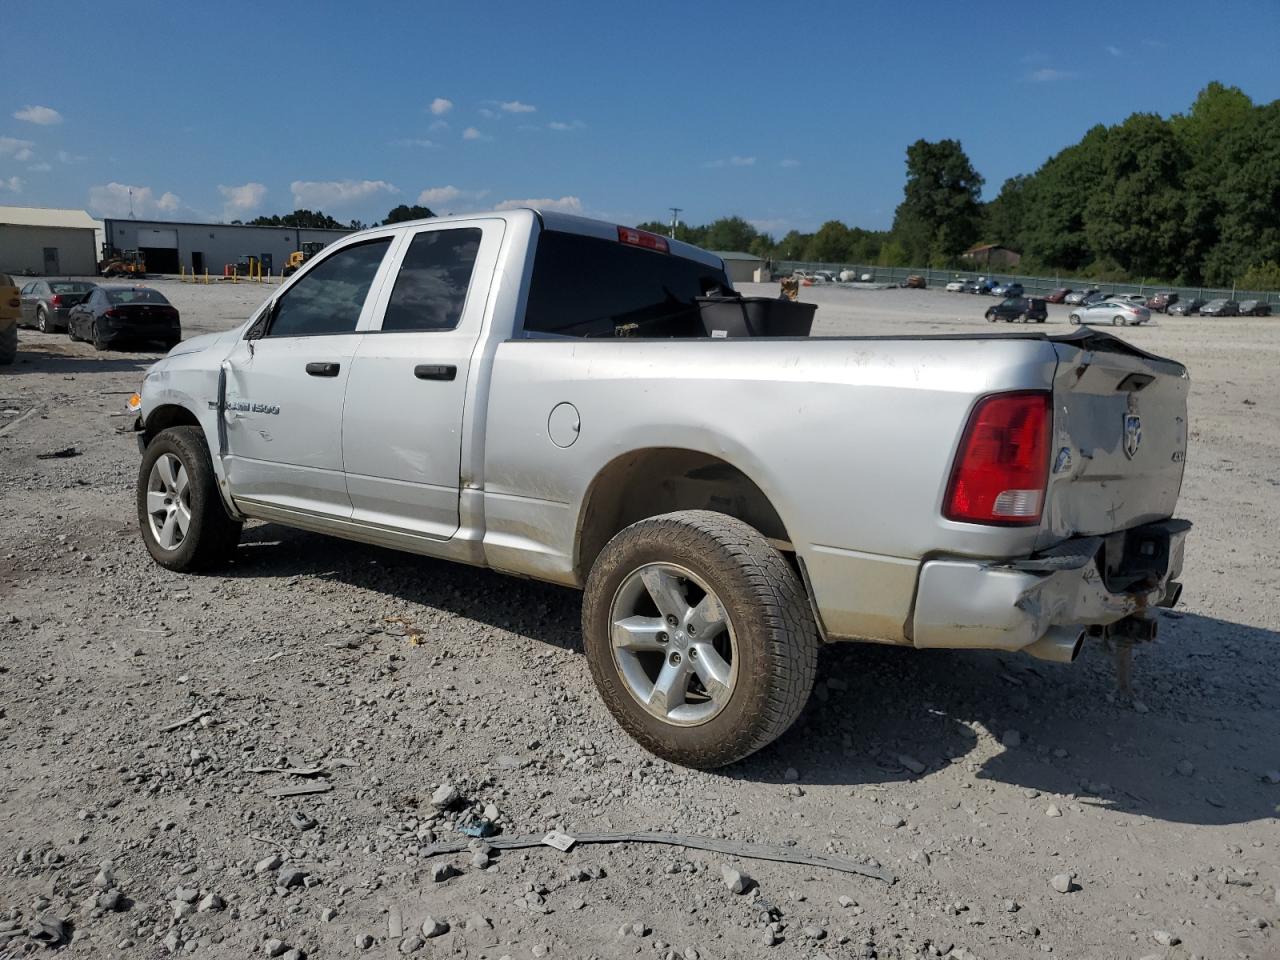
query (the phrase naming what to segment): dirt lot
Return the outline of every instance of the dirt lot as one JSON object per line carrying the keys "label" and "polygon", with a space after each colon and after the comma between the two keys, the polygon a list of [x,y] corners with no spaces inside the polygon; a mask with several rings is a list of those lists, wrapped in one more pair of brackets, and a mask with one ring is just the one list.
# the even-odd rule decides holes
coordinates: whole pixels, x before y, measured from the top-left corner
{"label": "dirt lot", "polygon": [[[1135,659],[1136,703],[1115,697],[1112,660],[1097,646],[1070,667],[1020,657],[847,646],[825,650],[814,698],[798,725],[774,747],[721,773],[696,773],[653,760],[620,734],[595,695],[580,647],[576,593],[263,524],[248,527],[235,565],[222,576],[174,576],[153,564],[139,541],[132,499],[138,453],[119,410],[155,354],[108,352],[23,330],[18,364],[0,372],[0,958],[49,951],[27,933],[40,918],[63,921],[70,956],[379,956],[550,957],[1009,958],[1280,957],[1280,673],[1280,319],[1159,319],[1151,327],[1121,331],[1141,346],[1187,361],[1193,374],[1192,434],[1181,513],[1194,522],[1181,609],[1162,617],[1160,639]],[[517,851],[427,859],[424,846],[485,811],[492,804],[504,835],[656,830],[779,844],[884,864],[896,884],[821,869],[638,844]],[[820,332],[926,333],[982,329],[987,298],[928,291],[816,289]],[[186,336],[234,325],[267,291],[255,285],[197,287],[154,281],[181,308]],[[726,863],[755,878],[750,893],[731,893],[721,876]],[[432,804],[441,784],[453,784],[462,800],[442,811]],[[327,792],[275,799],[270,790],[322,786]],[[1046,331],[1066,331],[1065,309],[1055,307]],[[433,879],[438,863],[455,864],[458,876]],[[72,446],[74,457],[40,459]]]}

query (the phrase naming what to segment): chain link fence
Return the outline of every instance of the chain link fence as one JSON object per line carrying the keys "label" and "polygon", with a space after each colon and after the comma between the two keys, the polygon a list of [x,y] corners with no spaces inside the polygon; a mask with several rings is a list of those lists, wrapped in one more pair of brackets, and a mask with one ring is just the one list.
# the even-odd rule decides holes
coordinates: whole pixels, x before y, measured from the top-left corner
{"label": "chain link fence", "polygon": [[1181,299],[1198,298],[1206,301],[1221,298],[1236,300],[1259,300],[1275,306],[1280,305],[1280,292],[1246,290],[1235,288],[1188,287],[1165,285],[1121,283],[1074,278],[1032,276],[978,271],[963,273],[953,270],[913,267],[891,267],[836,263],[824,263],[797,261],[775,261],[774,274],[786,275],[800,269],[810,272],[822,270],[837,276],[843,271],[852,271],[859,279],[869,275],[873,284],[897,285],[911,275],[924,277],[929,288],[942,288],[946,283],[959,279],[975,279],[981,275],[1003,283],[1016,282],[1023,284],[1026,296],[1041,296],[1062,287],[1078,290],[1097,289],[1105,295],[1137,294],[1147,296],[1166,291],[1178,293]]}

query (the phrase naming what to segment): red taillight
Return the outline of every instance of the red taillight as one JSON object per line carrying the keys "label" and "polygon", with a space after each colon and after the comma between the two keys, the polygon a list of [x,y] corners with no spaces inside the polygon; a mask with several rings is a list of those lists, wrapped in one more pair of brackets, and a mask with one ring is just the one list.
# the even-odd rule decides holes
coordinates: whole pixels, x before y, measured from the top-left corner
{"label": "red taillight", "polygon": [[53,307],[58,308],[62,307],[62,297],[58,294],[53,294],[51,298],[50,302]]}
{"label": "red taillight", "polygon": [[645,231],[619,226],[618,231],[618,238],[620,242],[631,245],[664,253],[669,253],[669,245],[667,239],[658,235]]}
{"label": "red taillight", "polygon": [[1048,476],[1050,437],[1052,423],[1051,396],[1048,392],[1029,391],[992,395],[980,401],[970,417],[961,442],[944,503],[944,515],[951,520],[996,525],[1035,525],[1040,522]]}
{"label": "red taillight", "polygon": [[103,316],[107,318],[117,318],[121,316],[120,312],[114,309],[109,309],[104,312]]}

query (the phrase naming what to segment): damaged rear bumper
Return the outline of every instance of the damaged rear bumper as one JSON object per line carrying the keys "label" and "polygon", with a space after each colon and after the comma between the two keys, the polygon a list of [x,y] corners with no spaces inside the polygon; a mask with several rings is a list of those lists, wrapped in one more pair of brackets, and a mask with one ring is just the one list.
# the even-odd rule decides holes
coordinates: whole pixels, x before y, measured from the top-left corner
{"label": "damaged rear bumper", "polygon": [[1185,539],[1192,524],[1183,520],[1166,520],[1103,537],[1075,537],[1042,554],[1014,561],[988,561],[965,559],[934,559],[922,564],[912,622],[912,643],[919,648],[953,648],[1021,650],[1052,660],[1072,660],[1087,627],[1108,625],[1177,602],[1182,586],[1176,581],[1182,570]]}

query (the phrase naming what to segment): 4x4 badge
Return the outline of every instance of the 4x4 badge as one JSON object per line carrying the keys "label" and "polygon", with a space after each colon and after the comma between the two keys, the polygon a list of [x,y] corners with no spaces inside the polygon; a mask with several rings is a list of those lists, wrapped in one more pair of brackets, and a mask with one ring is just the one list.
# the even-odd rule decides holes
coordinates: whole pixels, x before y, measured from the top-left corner
{"label": "4x4 badge", "polygon": [[1142,442],[1142,432],[1141,417],[1133,413],[1125,413],[1124,418],[1124,451],[1129,460],[1135,456]]}

